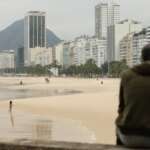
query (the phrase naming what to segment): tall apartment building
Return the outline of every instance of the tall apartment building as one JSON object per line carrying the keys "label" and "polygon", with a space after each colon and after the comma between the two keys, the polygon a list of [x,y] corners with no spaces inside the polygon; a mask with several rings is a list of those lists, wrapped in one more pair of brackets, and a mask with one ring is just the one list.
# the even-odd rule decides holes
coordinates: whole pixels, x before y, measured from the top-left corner
{"label": "tall apartment building", "polygon": [[70,42],[65,42],[63,46],[63,67],[66,68],[67,68],[72,65],[72,59],[73,55],[71,55],[72,51],[71,47],[70,43],[71,44]]}
{"label": "tall apartment building", "polygon": [[76,38],[74,48],[74,64],[77,65],[85,64],[88,59],[92,59],[95,60],[97,66],[100,67],[101,67],[102,64],[104,64],[105,60],[106,44],[106,40],[102,39],[101,40],[94,37],[81,36],[83,37]]}
{"label": "tall apartment building", "polygon": [[121,21],[114,25],[108,27],[107,45],[107,60],[108,62],[115,61],[120,61],[120,42],[123,38],[125,36],[128,34],[132,33],[133,32],[138,32],[142,30],[142,26],[140,22],[131,20],[125,20]]}
{"label": "tall apartment building", "polygon": [[132,45],[132,52],[133,50],[132,55],[132,62],[131,66],[133,66],[137,65],[141,63],[141,52],[143,47],[147,44],[148,44],[148,42],[146,32],[147,32],[146,29],[143,29],[143,30],[139,32],[134,34],[133,36]]}
{"label": "tall apartment building", "polygon": [[120,5],[115,3],[109,3],[111,4],[102,2],[101,3],[95,6],[95,36],[100,39],[105,38],[106,40],[107,36],[107,27],[111,25],[113,25],[120,21]]}
{"label": "tall apartment building", "polygon": [[77,38],[74,41],[66,42],[59,43],[59,44],[55,46],[55,60],[59,63],[57,64],[61,65],[66,68],[72,65],[79,65],[84,64],[88,61],[87,60],[91,59],[95,60],[96,65],[99,67],[101,67],[102,63],[103,65],[105,61],[106,45],[106,40],[102,39],[101,40],[94,37],[82,36]]}
{"label": "tall apartment building", "polygon": [[62,42],[55,46],[55,59],[59,65],[64,66],[62,67],[67,68],[75,63],[72,62],[74,62],[74,58],[73,49],[74,48],[73,45],[75,43],[71,42],[67,41],[69,42],[62,41],[64,42]]}
{"label": "tall apartment building", "polygon": [[113,25],[119,22],[120,20],[120,5],[116,3],[110,3],[110,6],[108,10],[108,26]]}
{"label": "tall apartment building", "polygon": [[74,42],[75,42],[74,53],[74,64],[77,65],[85,64],[87,60],[92,58],[91,50],[90,49],[90,45],[89,38],[86,36],[82,36],[77,38],[76,38]]}
{"label": "tall apartment building", "polygon": [[62,42],[58,44],[55,46],[55,56],[54,60],[57,61],[58,64],[62,66],[63,66],[63,54],[64,42]]}
{"label": "tall apartment building", "polygon": [[139,32],[135,32],[131,34],[126,35],[120,42],[120,56],[121,60],[125,59],[127,63],[128,66],[132,67],[141,63],[141,53],[142,49],[145,45],[150,43],[150,27],[148,27],[143,29]]}
{"label": "tall apartment building", "polygon": [[39,48],[45,48],[46,46],[46,14],[45,12],[35,11],[31,11],[27,13],[24,19],[24,41],[25,57],[25,65],[27,66],[31,65],[31,56],[30,49]]}
{"label": "tall apartment building", "polygon": [[14,50],[2,50],[4,51],[0,51],[0,69],[11,69],[15,68],[15,55]]}
{"label": "tall apartment building", "polygon": [[146,30],[146,34],[147,42],[150,43],[150,26],[149,26],[144,30]]}
{"label": "tall apartment building", "polygon": [[120,61],[125,61],[128,66],[132,66],[133,58],[132,60],[133,53],[132,49],[133,45],[132,46],[133,42],[132,44],[133,38],[134,33],[130,33],[128,34],[124,37],[123,38],[120,42],[119,45],[120,45],[119,49],[120,47]]}
{"label": "tall apartment building", "polygon": [[98,67],[101,67],[105,62],[105,61],[106,57],[105,59],[106,53],[106,44],[107,44],[106,40],[102,39],[101,40],[96,38],[91,38],[90,41],[90,48],[92,52],[92,57],[95,61]]}
{"label": "tall apartment building", "polygon": [[39,51],[38,49],[36,50],[40,52],[36,53],[34,60],[35,64],[35,65],[40,64],[42,66],[44,66],[49,65],[53,63],[53,57],[52,59],[53,55],[52,52],[53,54],[53,50],[50,46],[49,48],[42,49]]}
{"label": "tall apartment building", "polygon": [[19,69],[24,67],[24,47],[22,47],[18,48],[15,52],[15,60],[16,68],[20,68]]}

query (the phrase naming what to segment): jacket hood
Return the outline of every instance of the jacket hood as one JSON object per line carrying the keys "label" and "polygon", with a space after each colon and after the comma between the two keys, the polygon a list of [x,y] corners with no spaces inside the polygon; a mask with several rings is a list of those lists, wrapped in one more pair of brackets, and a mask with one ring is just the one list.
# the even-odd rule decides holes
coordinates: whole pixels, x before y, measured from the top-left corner
{"label": "jacket hood", "polygon": [[150,61],[146,62],[145,62],[132,68],[132,71],[138,74],[145,76],[150,76]]}

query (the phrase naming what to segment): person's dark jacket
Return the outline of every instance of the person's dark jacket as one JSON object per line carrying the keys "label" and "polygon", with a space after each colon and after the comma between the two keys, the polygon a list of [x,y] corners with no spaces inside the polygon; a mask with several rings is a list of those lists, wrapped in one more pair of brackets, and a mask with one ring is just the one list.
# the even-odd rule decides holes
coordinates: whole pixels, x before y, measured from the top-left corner
{"label": "person's dark jacket", "polygon": [[121,129],[121,131],[125,134],[139,135],[150,136],[150,62],[146,62],[133,68],[127,71],[126,71],[122,74],[122,78],[120,88],[119,105],[118,114],[119,114],[117,119],[116,120],[116,126]]}

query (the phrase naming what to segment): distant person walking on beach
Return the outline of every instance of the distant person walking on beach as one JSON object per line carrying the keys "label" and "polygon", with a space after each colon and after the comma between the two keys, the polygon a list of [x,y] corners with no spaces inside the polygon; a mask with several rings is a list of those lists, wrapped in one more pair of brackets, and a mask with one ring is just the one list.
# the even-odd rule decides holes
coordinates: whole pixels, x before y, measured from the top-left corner
{"label": "distant person walking on beach", "polygon": [[20,85],[23,85],[23,81],[20,81]]}
{"label": "distant person walking on beach", "polygon": [[150,44],[144,47],[142,51],[142,64],[141,64],[130,69],[123,73],[122,76],[120,88],[119,105],[118,112],[118,116],[116,120],[116,126],[117,144],[120,145],[124,145],[128,147],[135,147],[139,148],[148,147],[150,148]]}
{"label": "distant person walking on beach", "polygon": [[10,121],[13,128],[14,126],[14,121],[12,109],[13,106],[13,102],[11,101],[9,101],[9,107],[10,117]]}
{"label": "distant person walking on beach", "polygon": [[12,109],[13,105],[12,101],[9,101],[9,111],[12,112]]}
{"label": "distant person walking on beach", "polygon": [[49,83],[50,82],[48,78],[45,78],[46,83]]}

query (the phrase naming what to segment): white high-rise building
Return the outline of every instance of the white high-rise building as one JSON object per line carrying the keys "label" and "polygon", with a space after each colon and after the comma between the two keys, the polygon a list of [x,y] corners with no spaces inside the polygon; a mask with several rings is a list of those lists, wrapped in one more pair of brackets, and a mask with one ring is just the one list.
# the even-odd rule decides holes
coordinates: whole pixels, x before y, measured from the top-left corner
{"label": "white high-rise building", "polygon": [[119,44],[120,44],[120,61],[125,61],[128,66],[132,66],[133,59],[132,55],[133,57],[133,48],[132,50],[133,46],[132,44],[133,44],[132,40],[133,42],[133,37],[134,33],[130,33],[128,34],[121,40]]}
{"label": "white high-rise building", "polygon": [[38,65],[44,66],[49,65],[53,63],[53,57],[52,59],[53,55],[52,52],[53,52],[51,47],[43,49],[41,49],[38,50],[37,48],[37,52],[34,59],[34,64],[36,65],[40,64]]}
{"label": "white high-rise building", "polygon": [[105,45],[107,44],[106,40],[102,39],[101,40],[96,38],[91,38],[90,41],[90,48],[92,52],[92,57],[95,61],[97,66],[100,67],[105,63],[106,49],[107,46]]}
{"label": "white high-rise building", "polygon": [[64,42],[62,42],[58,44],[55,46],[55,56],[54,60],[57,61],[58,64],[62,66],[63,66],[63,54]]}
{"label": "white high-rise building", "polygon": [[143,29],[139,32],[134,32],[125,36],[120,42],[120,59],[122,60],[126,60],[128,66],[132,67],[141,63],[141,52],[144,46],[150,43],[150,27],[148,27]]}
{"label": "white high-rise building", "polygon": [[150,43],[150,26],[149,26],[144,30],[146,30],[146,34],[147,42]]}
{"label": "white high-rise building", "polygon": [[148,41],[146,33],[146,29],[143,29],[143,30],[139,32],[134,34],[133,36],[132,43],[132,62],[131,67],[137,65],[141,63],[141,52],[143,47],[147,44],[148,44]]}
{"label": "white high-rise building", "polygon": [[15,57],[14,50],[2,50],[4,51],[0,51],[0,69],[10,69],[15,68]]}
{"label": "white high-rise building", "polygon": [[128,34],[129,34],[133,32],[138,32],[142,30],[142,26],[140,22],[135,21],[131,20],[123,20],[116,24],[108,27],[107,45],[107,60],[108,62],[115,61],[120,61],[120,42],[124,37],[125,36]]}
{"label": "white high-rise building", "polygon": [[98,4],[95,8],[95,33],[96,37],[101,38],[106,38],[107,34],[108,18],[108,4],[106,3],[102,3]]}
{"label": "white high-rise building", "polygon": [[112,3],[111,2],[110,7],[108,11],[108,26],[113,25],[119,22],[120,20],[120,5],[116,3]]}
{"label": "white high-rise building", "polygon": [[61,65],[66,68],[72,65],[76,65],[78,66],[83,64],[84,65],[89,59],[93,59],[98,67],[101,67],[102,63],[103,65],[105,61],[106,51],[106,40],[102,39],[101,40],[94,37],[82,36],[77,38],[73,41],[69,42],[63,42],[55,46],[55,59],[59,65]]}
{"label": "white high-rise building", "polygon": [[77,38],[76,38],[74,42],[75,42],[74,53],[74,64],[77,65],[85,64],[87,60],[92,58],[92,55],[90,49],[90,45],[89,40],[87,36],[82,36]]}
{"label": "white high-rise building", "polygon": [[45,48],[46,46],[46,14],[45,12],[35,11],[31,11],[27,13],[24,19],[24,41],[25,57],[25,66],[30,66],[31,64],[31,53],[30,49],[39,48]]}
{"label": "white high-rise building", "polygon": [[99,67],[101,67],[102,63],[103,65],[105,61],[106,43],[106,40],[102,39],[101,40],[94,37],[82,36],[83,37],[76,38],[74,48],[74,64],[77,65],[85,64],[87,61],[87,60],[91,59],[95,60],[96,65]]}
{"label": "white high-rise building", "polygon": [[66,41],[64,41],[55,46],[55,59],[58,64],[65,68],[67,68],[72,65],[75,63],[73,63],[74,61],[74,53],[73,55],[74,42]]}
{"label": "white high-rise building", "polygon": [[107,27],[111,25],[113,25],[120,21],[120,5],[112,2],[113,3],[107,3],[101,2],[101,3],[95,6],[95,33],[96,37],[100,39],[105,38],[106,40],[107,36]]}

